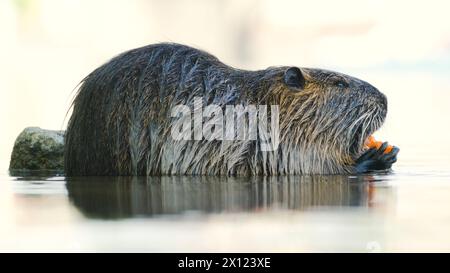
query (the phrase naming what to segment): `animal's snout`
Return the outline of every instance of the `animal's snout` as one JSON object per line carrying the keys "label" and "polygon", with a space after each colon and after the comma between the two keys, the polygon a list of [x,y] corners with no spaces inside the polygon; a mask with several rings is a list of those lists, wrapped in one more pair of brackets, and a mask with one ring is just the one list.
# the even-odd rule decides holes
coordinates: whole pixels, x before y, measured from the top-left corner
{"label": "animal's snout", "polygon": [[387,109],[387,97],[375,87],[369,84],[363,84],[362,88],[364,93],[377,101],[377,103],[381,104],[384,109]]}

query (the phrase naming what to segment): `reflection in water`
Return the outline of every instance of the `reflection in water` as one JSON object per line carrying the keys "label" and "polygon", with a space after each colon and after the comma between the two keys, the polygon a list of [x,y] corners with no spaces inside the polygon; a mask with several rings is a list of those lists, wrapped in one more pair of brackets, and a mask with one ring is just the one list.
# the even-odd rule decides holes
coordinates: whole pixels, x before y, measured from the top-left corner
{"label": "reflection in water", "polygon": [[179,176],[173,177],[118,177],[68,178],[66,184],[71,202],[88,217],[99,218],[111,218],[144,217],[167,214],[178,214],[189,211],[197,211],[206,213],[255,211],[273,208],[295,210],[300,210],[318,206],[369,206],[373,189],[370,176],[351,177],[345,176],[294,176],[237,178],[233,177],[199,177]]}

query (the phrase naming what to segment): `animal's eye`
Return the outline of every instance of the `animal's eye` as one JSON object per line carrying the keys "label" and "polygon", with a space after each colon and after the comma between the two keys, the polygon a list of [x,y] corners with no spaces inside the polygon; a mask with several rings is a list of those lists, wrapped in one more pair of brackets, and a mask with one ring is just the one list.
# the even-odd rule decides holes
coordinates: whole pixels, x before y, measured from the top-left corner
{"label": "animal's eye", "polygon": [[334,85],[340,88],[347,88],[349,86],[348,83],[342,80],[339,80],[335,81]]}

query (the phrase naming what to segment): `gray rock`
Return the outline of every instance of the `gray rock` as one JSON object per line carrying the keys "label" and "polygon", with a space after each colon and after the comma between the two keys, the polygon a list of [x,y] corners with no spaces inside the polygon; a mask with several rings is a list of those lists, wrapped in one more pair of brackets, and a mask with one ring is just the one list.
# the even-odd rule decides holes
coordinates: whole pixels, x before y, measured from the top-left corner
{"label": "gray rock", "polygon": [[16,139],[12,153],[9,170],[12,175],[16,173],[31,171],[49,171],[57,173],[63,173],[64,151],[64,131],[59,131],[45,130],[38,127],[29,127],[24,129]]}

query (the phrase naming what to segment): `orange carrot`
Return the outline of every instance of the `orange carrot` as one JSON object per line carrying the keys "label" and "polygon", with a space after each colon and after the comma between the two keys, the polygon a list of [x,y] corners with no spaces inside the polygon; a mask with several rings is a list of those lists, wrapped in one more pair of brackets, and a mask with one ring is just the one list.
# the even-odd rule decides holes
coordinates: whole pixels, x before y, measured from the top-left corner
{"label": "orange carrot", "polygon": [[[369,136],[365,143],[365,146],[368,148],[374,148],[379,149],[382,145],[383,142],[381,141],[377,141],[373,136]],[[393,147],[392,145],[388,145],[384,152],[386,154],[390,153],[392,151]]]}

